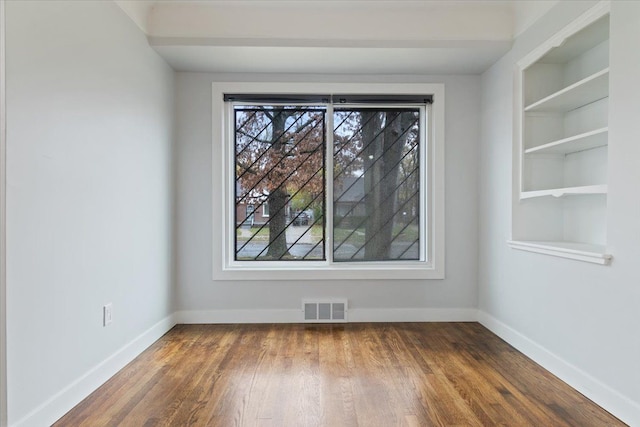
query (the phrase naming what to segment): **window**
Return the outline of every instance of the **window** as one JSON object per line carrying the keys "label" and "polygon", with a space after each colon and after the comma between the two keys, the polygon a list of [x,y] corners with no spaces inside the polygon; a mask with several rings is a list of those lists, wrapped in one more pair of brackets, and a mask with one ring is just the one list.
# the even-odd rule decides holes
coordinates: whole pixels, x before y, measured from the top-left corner
{"label": "window", "polygon": [[[241,212],[240,205],[255,204],[263,209],[262,221],[253,223],[251,227],[242,216],[236,218],[236,232],[235,261],[304,261],[325,259],[324,230],[325,204],[325,124],[326,108],[297,106],[251,105],[235,104],[233,108],[234,116],[233,146],[234,154],[236,212]],[[310,223],[308,212],[314,210],[318,213]]]}
{"label": "window", "polygon": [[[227,154],[220,157],[226,191],[220,217],[226,225],[220,234],[224,243],[219,253],[224,261],[214,274],[221,278],[302,278],[296,271],[317,271],[320,278],[443,278],[442,243],[442,190],[443,166],[437,162],[443,157],[436,141],[442,132],[442,108],[433,109],[431,99],[443,94],[442,85],[365,85],[379,90],[342,96],[338,92],[307,95],[310,92],[272,91],[249,92],[233,90],[238,84],[214,85],[214,130],[217,110],[222,116],[218,121],[224,132],[219,141]],[[399,93],[390,92],[394,86],[403,86]],[[417,92],[408,92],[409,86],[418,88]],[[283,87],[283,83],[266,85]]]}
{"label": "window", "polygon": [[334,262],[420,260],[424,258],[423,242],[426,236],[423,224],[420,220],[421,168],[420,147],[424,142],[425,130],[421,126],[427,108],[401,108],[388,105],[384,108],[342,107],[333,110],[333,258]]}

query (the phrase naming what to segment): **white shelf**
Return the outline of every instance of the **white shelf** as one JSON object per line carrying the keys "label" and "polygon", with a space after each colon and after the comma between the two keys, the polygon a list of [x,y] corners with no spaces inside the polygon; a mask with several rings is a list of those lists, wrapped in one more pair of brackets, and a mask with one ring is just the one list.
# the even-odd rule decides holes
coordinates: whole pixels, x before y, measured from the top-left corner
{"label": "white shelf", "polygon": [[534,147],[525,150],[525,154],[568,154],[608,145],[608,127],[602,128],[569,137]]}
{"label": "white shelf", "polygon": [[571,60],[583,54],[587,51],[604,42],[609,39],[609,16],[605,16],[586,28],[582,30],[579,37],[570,37],[564,41],[561,45],[552,50],[543,56],[538,62],[550,64],[566,63]]}
{"label": "white shelf", "polygon": [[612,255],[607,253],[605,247],[601,245],[597,245],[574,242],[558,241],[523,241],[514,240],[506,242],[514,249],[555,256],[599,264],[604,265],[608,265],[611,261]]}
{"label": "white shelf", "polygon": [[607,194],[608,190],[608,186],[605,184],[597,184],[599,185],[594,185],[575,187],[571,187],[550,189],[529,191],[525,191],[521,192],[520,199],[525,199],[549,196],[556,197],[560,197],[574,195],[603,194]]}
{"label": "white shelf", "polygon": [[608,97],[609,85],[609,69],[608,67],[600,71],[565,88],[559,91],[525,107],[524,112],[567,112],[604,98]]}

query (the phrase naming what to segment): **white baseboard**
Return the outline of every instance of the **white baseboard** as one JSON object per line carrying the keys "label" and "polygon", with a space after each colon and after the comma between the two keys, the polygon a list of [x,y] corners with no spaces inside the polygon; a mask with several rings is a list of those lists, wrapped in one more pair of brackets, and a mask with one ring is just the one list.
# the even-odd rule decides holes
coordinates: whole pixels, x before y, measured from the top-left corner
{"label": "white baseboard", "polygon": [[399,309],[349,309],[349,321],[352,322],[475,322],[477,318],[477,310],[474,308],[403,308]]}
{"label": "white baseboard", "polygon": [[481,324],[537,363],[585,396],[631,426],[640,426],[640,403],[636,402],[614,390],[588,374],[554,354],[539,344],[528,338],[519,332],[488,314],[478,309],[477,319]]}
{"label": "white baseboard", "polygon": [[243,309],[236,309],[234,310],[199,310],[179,311],[175,313],[176,324],[239,324],[262,323],[296,323],[302,320],[302,309],[257,309],[253,310]]}
{"label": "white baseboard", "polygon": [[42,404],[26,416],[12,425],[14,427],[46,426],[51,425],[94,391],[140,354],[175,325],[175,315],[172,314],[154,325],[119,350],[90,370]]}
{"label": "white baseboard", "polygon": [[[456,309],[416,308],[407,308],[405,309],[348,309],[348,322],[411,322],[476,321],[478,310],[469,308]],[[193,324],[255,323],[303,323],[303,314],[301,309],[275,309],[273,310],[219,310],[197,311],[180,311],[176,313],[176,323]]]}

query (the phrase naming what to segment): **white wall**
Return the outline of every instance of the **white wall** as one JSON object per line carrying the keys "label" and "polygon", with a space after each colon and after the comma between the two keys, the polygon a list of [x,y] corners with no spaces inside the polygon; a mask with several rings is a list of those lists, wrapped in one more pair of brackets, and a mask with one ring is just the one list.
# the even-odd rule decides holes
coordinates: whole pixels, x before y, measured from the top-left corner
{"label": "white wall", "polygon": [[[7,142],[8,156],[7,223],[8,367],[9,424],[49,425],[66,405],[73,405],[74,397],[84,398],[83,384],[91,391],[94,369],[172,313],[172,187],[173,71],[150,49],[143,34],[114,2],[7,1]],[[107,328],[102,327],[102,305],[112,301],[115,321]]]}
{"label": "white wall", "polygon": [[[479,76],[415,77],[378,77],[279,75],[280,81],[404,82],[445,83],[446,102],[446,155],[446,279],[426,281],[326,281],[313,280],[272,282],[212,281],[212,227],[222,226],[212,223],[212,203],[222,203],[222,188],[212,188],[212,171],[211,86],[213,81],[251,81],[277,77],[188,73],[177,73],[177,224],[178,230],[177,257],[178,309],[182,311],[211,311],[230,310],[234,312],[198,318],[232,321],[270,321],[276,312],[299,310],[302,297],[345,297],[349,299],[351,319],[426,319],[433,315],[442,316],[453,313],[455,318],[460,312],[428,312],[428,309],[470,309],[474,317],[477,300],[477,198],[476,191],[479,126]],[[220,156],[222,147],[213,147],[216,156]],[[302,319],[301,314],[294,314],[294,319]]]}
{"label": "white wall", "polygon": [[5,427],[7,424],[7,417],[6,348],[6,236],[6,161],[6,142],[5,79],[6,75],[5,70],[5,0],[0,0],[0,427]]}
{"label": "white wall", "polygon": [[491,326],[582,392],[632,425],[640,425],[640,339],[637,331],[640,320],[640,272],[637,266],[640,255],[640,200],[638,196],[640,145],[638,141],[640,130],[639,86],[640,62],[640,2],[613,1],[611,15],[609,188],[608,201],[608,245],[614,257],[613,264],[608,267],[510,249],[506,244],[511,232],[513,128],[513,81],[515,62],[578,16],[596,2],[561,2],[535,25],[516,40],[512,50],[482,76],[482,142],[480,150],[479,306],[484,323]]}

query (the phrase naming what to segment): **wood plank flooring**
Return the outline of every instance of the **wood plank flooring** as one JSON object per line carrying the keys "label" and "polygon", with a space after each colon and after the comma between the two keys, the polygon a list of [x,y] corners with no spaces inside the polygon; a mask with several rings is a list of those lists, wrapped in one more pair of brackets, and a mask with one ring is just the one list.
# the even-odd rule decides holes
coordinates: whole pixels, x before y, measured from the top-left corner
{"label": "wood plank flooring", "polygon": [[294,325],[178,325],[54,425],[60,426],[263,426],[267,427],[308,426],[532,426],[619,426],[624,424],[543,369],[477,323],[393,323],[389,324]]}

